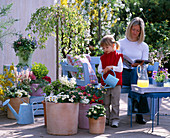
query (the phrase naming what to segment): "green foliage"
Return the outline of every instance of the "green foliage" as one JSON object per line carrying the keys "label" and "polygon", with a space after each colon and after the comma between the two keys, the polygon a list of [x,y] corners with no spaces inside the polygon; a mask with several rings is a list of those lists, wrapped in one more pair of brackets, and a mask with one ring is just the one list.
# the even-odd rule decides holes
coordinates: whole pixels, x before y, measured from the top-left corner
{"label": "green foliage", "polygon": [[34,64],[32,64],[32,68],[31,69],[33,73],[36,77],[37,79],[41,79],[46,76],[47,76],[47,75],[49,71],[45,65],[45,64],[34,62]]}
{"label": "green foliage", "polygon": [[104,105],[98,104],[96,105],[92,105],[87,112],[87,115],[85,115],[89,118],[94,118],[96,120],[100,117],[102,117],[106,115],[105,111],[106,112],[105,106],[104,108]]}
{"label": "green foliage", "polygon": [[15,53],[16,51],[16,56],[20,56],[23,57],[23,60],[27,61],[29,57],[30,54],[34,52],[34,51],[37,47],[37,44],[35,38],[32,40],[25,37],[25,38],[20,35],[18,40],[14,41],[13,46]]}
{"label": "green foliage", "polygon": [[81,15],[73,8],[69,8],[68,6],[58,5],[53,5],[49,7],[42,7],[38,9],[37,10],[34,14],[32,14],[31,20],[28,25],[26,29],[27,30],[31,30],[33,34],[38,34],[38,42],[41,47],[39,48],[45,48],[45,42],[47,41],[48,37],[52,35],[52,36],[56,35],[56,29],[58,29],[60,47],[58,52],[61,52],[63,57],[65,58],[68,53],[69,55],[69,53],[74,55],[88,52],[86,48],[87,43],[88,44],[90,36],[89,33],[89,28],[88,24],[84,21]]}
{"label": "green foliage", "polygon": [[[13,4],[12,3],[6,6],[0,7],[0,19],[1,17],[0,24],[0,47],[2,51],[3,49],[3,45],[2,43],[5,37],[8,36],[16,34],[15,31],[16,30],[11,29],[11,26],[17,21],[19,20],[17,19],[15,19],[11,17],[8,17],[8,16],[9,13]],[[4,18],[6,18],[7,16],[7,19]]]}

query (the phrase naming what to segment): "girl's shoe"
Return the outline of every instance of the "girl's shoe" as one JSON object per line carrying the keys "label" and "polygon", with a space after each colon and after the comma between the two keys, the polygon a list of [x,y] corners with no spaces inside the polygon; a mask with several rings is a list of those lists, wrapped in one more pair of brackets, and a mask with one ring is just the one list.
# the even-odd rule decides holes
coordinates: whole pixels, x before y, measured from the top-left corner
{"label": "girl's shoe", "polygon": [[119,121],[117,120],[112,120],[111,128],[112,127],[113,127],[117,128],[119,123]]}

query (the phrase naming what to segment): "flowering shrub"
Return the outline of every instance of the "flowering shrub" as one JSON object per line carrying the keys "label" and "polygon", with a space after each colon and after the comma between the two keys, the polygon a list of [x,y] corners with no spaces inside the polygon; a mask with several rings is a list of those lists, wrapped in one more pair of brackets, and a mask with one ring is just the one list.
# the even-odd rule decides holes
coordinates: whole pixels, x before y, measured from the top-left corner
{"label": "flowering shrub", "polygon": [[103,104],[103,97],[106,91],[107,90],[103,88],[105,87],[101,86],[100,88],[96,87],[92,82],[92,84],[88,84],[85,86],[81,86],[77,87],[77,89],[82,96],[81,95],[81,99],[80,102],[83,103],[87,104],[90,103],[90,104],[94,103],[98,103]]}
{"label": "flowering shrub", "polygon": [[38,90],[40,88],[42,88],[50,83],[51,83],[51,78],[47,76],[47,75],[49,71],[45,65],[46,64],[43,64],[35,62],[36,63],[32,64],[32,68],[31,69],[32,71],[30,75],[31,79],[30,84],[39,84],[39,86],[35,89]]}
{"label": "flowering shrub", "polygon": [[68,80],[67,76],[63,76],[65,77],[61,77],[61,79],[53,82],[49,85],[46,86],[43,91],[47,93],[45,94],[50,96],[45,97],[45,101],[49,102],[62,103],[76,103],[80,101],[80,97],[81,95],[78,91],[77,89],[76,91],[76,79],[74,78],[70,78],[72,79]]}
{"label": "flowering shrub", "polygon": [[18,40],[14,41],[13,46],[15,53],[16,51],[16,56],[20,56],[24,58],[22,59],[26,61],[27,60],[28,60],[30,54],[34,52],[33,51],[37,48],[37,43],[35,39],[35,38],[32,40],[25,37],[25,38],[20,35]]}
{"label": "flowering shrub", "polygon": [[102,117],[106,115],[105,111],[106,113],[106,110],[103,105],[99,104],[95,105],[92,105],[87,112],[87,115],[85,115],[89,118],[93,118],[97,120],[99,118],[97,117]]}
{"label": "flowering shrub", "polygon": [[[20,97],[18,98],[25,97],[29,97],[29,94],[27,93],[31,92],[30,85],[29,86],[30,78],[30,71],[26,70],[22,70],[21,72],[17,72],[17,68],[12,65],[11,65],[9,69],[9,70],[6,68],[4,68],[4,74],[0,75],[0,99],[1,101],[5,101],[6,98],[11,98]],[[1,110],[4,110],[4,108],[1,108]]]}
{"label": "flowering shrub", "polygon": [[158,72],[157,71],[153,71],[153,73],[152,78],[157,82],[163,82],[167,80],[169,75],[168,70],[169,69],[166,69],[160,68]]}

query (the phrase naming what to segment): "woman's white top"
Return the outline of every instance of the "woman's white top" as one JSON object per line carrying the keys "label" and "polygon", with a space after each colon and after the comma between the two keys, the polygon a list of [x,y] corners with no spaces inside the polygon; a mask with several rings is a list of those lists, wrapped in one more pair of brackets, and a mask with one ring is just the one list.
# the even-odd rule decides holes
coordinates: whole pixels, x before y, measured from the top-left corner
{"label": "woman's white top", "polygon": [[[149,50],[149,49],[148,45],[144,42],[143,42],[139,44],[138,41],[134,42],[130,41],[126,38],[122,39],[117,42],[120,44],[120,51],[118,51],[124,55],[128,56],[133,62],[138,59],[144,60],[148,60]],[[123,66],[125,68],[129,68],[124,65]]]}
{"label": "woman's white top", "polygon": [[[120,72],[124,71],[123,70],[123,65],[122,58],[120,56],[118,63],[118,65],[116,66],[111,66],[113,67],[113,71]],[[103,70],[102,68],[102,64],[101,60],[100,60],[98,68],[98,73],[101,74],[102,74]],[[114,60],[114,59],[113,58],[113,60]]]}

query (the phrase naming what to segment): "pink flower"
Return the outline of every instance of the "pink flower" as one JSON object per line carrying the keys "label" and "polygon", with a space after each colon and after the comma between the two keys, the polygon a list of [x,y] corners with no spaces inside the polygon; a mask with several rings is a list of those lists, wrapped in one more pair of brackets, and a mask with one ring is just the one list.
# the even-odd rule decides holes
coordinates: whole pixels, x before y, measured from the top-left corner
{"label": "pink flower", "polygon": [[32,79],[30,80],[36,80],[36,76],[34,75],[32,71],[29,73],[29,77]]}

